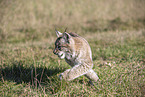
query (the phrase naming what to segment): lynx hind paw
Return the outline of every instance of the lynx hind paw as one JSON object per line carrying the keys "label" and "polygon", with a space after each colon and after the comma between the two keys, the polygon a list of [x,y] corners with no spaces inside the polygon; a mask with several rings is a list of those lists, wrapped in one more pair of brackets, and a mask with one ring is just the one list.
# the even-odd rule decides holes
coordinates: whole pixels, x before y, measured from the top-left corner
{"label": "lynx hind paw", "polygon": [[59,76],[59,79],[62,80],[63,73],[62,72]]}
{"label": "lynx hind paw", "polygon": [[94,86],[93,82],[90,80],[89,79],[89,84],[93,86]]}

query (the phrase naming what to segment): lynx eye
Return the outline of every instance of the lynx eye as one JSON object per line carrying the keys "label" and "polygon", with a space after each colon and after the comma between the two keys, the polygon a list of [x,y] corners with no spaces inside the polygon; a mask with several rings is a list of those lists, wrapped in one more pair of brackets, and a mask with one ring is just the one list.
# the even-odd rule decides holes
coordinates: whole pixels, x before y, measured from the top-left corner
{"label": "lynx eye", "polygon": [[61,47],[58,47],[59,50],[61,50]]}
{"label": "lynx eye", "polygon": [[58,49],[61,50],[61,46],[57,46]]}

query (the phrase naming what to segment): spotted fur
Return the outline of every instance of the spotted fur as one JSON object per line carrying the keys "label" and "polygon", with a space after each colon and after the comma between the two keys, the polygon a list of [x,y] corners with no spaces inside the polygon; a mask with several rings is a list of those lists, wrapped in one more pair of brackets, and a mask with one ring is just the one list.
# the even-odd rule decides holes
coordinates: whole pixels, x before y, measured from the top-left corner
{"label": "spotted fur", "polygon": [[67,70],[60,74],[60,79],[64,79],[65,80],[70,81],[80,76],[84,75],[91,81],[95,81],[95,82],[99,79],[97,75],[93,70],[92,68],[93,68],[92,54],[91,49],[87,41],[86,40],[75,33],[68,33],[66,32],[62,33],[58,31],[56,31],[56,33],[58,37],[56,40],[55,44],[55,48],[53,52],[55,54],[61,59],[65,59],[65,61],[73,68]]}

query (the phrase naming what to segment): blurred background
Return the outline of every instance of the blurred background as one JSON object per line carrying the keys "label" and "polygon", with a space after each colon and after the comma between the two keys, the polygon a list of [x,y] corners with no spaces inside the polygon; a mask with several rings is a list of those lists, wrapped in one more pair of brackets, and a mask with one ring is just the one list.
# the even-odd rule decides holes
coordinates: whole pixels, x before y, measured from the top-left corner
{"label": "blurred background", "polygon": [[86,35],[90,33],[94,33],[121,30],[119,31],[126,30],[136,30],[141,29],[145,27],[145,0],[58,0],[24,0],[0,0],[0,44],[7,43],[22,43],[36,41],[41,41],[49,38],[50,42],[55,35],[55,28],[63,32],[66,28],[68,28],[68,32],[75,32],[80,35]]}

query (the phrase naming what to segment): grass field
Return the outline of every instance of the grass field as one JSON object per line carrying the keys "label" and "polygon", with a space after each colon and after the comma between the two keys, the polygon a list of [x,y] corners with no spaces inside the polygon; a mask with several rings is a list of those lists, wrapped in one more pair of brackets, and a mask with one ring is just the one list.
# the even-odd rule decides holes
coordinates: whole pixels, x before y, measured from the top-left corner
{"label": "grass field", "polygon": [[[14,1],[10,0],[0,0],[0,95],[3,97],[32,96],[37,97],[42,96],[55,97],[61,97],[65,96],[70,97],[76,96],[91,97],[99,96],[100,97],[120,96],[118,97],[126,96],[131,96],[129,97],[137,96],[141,97],[145,96],[145,26],[145,0],[58,0],[27,0],[23,1],[17,0]],[[70,67],[64,60],[60,60],[58,57],[53,54],[54,44],[56,37],[54,30],[56,28],[63,32],[67,27],[69,32],[75,32],[86,39],[89,43],[92,49],[94,66],[93,69],[98,75],[100,79],[95,85],[95,87],[89,84],[88,79],[82,76],[70,82],[66,82],[62,80],[59,80],[58,75],[65,70]]]}

